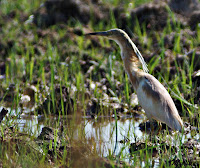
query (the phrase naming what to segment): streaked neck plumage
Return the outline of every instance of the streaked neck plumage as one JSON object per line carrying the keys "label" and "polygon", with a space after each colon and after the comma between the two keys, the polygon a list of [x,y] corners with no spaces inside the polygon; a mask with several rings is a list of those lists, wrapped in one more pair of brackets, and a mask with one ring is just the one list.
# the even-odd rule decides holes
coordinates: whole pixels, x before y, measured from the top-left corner
{"label": "streaked neck plumage", "polygon": [[[136,89],[137,90],[139,79],[144,72],[148,72],[148,69],[146,64],[142,56],[139,51],[135,45],[128,36],[129,35],[125,34],[122,36],[118,36],[117,38],[113,39],[120,47],[121,51],[121,56],[124,63],[124,67],[133,85],[134,89]],[[142,71],[139,67],[142,63],[143,69],[145,71]]]}

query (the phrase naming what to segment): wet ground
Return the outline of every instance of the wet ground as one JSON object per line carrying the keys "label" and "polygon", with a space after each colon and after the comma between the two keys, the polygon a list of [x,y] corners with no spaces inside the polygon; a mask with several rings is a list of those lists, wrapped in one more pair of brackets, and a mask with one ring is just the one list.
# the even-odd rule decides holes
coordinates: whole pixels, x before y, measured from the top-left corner
{"label": "wet ground", "polygon": [[[114,117],[99,117],[95,119],[91,117],[77,117],[70,115],[64,117],[52,116],[45,117],[41,115],[36,116],[24,114],[17,119],[9,120],[14,126],[4,130],[4,142],[8,142],[8,138],[16,141],[22,137],[29,137],[28,143],[32,141],[40,146],[46,144],[50,145],[52,141],[54,146],[56,141],[56,146],[57,154],[62,155],[63,153],[63,149],[66,148],[66,143],[72,152],[72,160],[76,158],[81,158],[80,162],[73,163],[71,167],[81,166],[84,162],[88,166],[94,163],[98,165],[97,167],[101,165],[100,163],[107,167],[114,165],[110,161],[103,158],[110,158],[110,155],[115,156],[117,160],[122,154],[124,163],[118,163],[114,161],[117,167],[135,164],[133,157],[141,157],[140,152],[147,152],[150,156],[148,160],[153,167],[160,167],[163,163],[162,157],[161,159],[159,154],[166,155],[171,154],[169,163],[180,166],[183,164],[190,165],[194,165],[198,166],[198,157],[194,157],[194,152],[199,156],[200,146],[198,141],[199,137],[199,130],[195,127],[191,128],[188,123],[184,123],[185,129],[184,133],[174,132],[164,125],[162,130],[157,134],[151,134],[149,123],[144,115],[133,116],[125,115],[117,119]],[[54,150],[47,147],[49,156],[54,163],[55,148]],[[140,164],[142,167],[146,167],[147,161],[145,158]],[[98,157],[91,152],[94,147],[97,154],[103,157]],[[65,138],[65,144],[61,143],[63,135]],[[181,153],[183,161],[180,161],[178,157]],[[86,152],[89,156],[90,160],[84,156]],[[13,129],[18,128],[17,134]],[[155,129],[157,125],[155,121],[154,125]],[[37,137],[31,140],[30,137]],[[19,144],[23,143],[28,144],[20,141]],[[11,136],[15,134],[15,138]]]}

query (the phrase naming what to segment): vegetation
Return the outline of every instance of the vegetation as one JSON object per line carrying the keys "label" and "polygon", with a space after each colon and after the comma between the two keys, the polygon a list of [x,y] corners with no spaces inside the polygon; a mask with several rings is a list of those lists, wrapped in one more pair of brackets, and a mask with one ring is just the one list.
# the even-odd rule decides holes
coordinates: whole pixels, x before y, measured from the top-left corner
{"label": "vegetation", "polygon": [[165,128],[162,133],[152,138],[148,133],[148,126],[144,132],[139,131],[139,123],[144,122],[146,118],[140,107],[135,102],[134,91],[124,71],[118,46],[113,42],[100,38],[90,38],[83,35],[92,31],[108,30],[120,26],[113,11],[109,11],[109,22],[103,19],[97,22],[92,16],[87,25],[72,16],[67,21],[46,26],[42,26],[34,22],[44,1],[37,0],[20,0],[16,1],[2,0],[0,4],[0,107],[0,111],[4,108],[8,109],[8,114],[1,123],[0,144],[0,166],[5,167],[115,167],[160,167],[199,166],[198,160],[199,156],[199,145],[197,140],[199,125],[199,74],[198,49],[200,45],[200,28],[191,31],[189,26],[176,19],[174,12],[170,8],[166,8],[168,15],[167,24],[161,30],[149,29],[147,23],[141,24],[139,18],[136,18],[135,25],[131,26],[130,8],[134,8],[151,1],[144,0],[140,1],[136,0],[131,3],[125,0],[122,4],[119,0],[102,1],[102,5],[116,7],[122,5],[127,15],[128,25],[126,29],[146,60],[150,73],[156,77],[168,90],[171,95],[188,130],[183,133],[172,133]]}

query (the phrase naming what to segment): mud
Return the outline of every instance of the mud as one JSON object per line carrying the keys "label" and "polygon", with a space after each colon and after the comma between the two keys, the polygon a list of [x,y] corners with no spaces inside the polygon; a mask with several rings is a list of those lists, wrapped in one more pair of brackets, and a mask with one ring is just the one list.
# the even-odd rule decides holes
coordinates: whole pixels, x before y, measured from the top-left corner
{"label": "mud", "polygon": [[35,23],[39,26],[45,27],[48,26],[58,23],[64,23],[75,22],[76,19],[80,21],[81,23],[86,24],[92,19],[93,20],[97,23],[98,22],[103,19],[108,18],[109,11],[108,7],[100,5],[100,1],[92,1],[88,0],[80,1],[75,1],[71,0],[67,1],[61,0],[47,0],[39,10],[35,13],[34,22]]}
{"label": "mud", "polygon": [[[158,133],[158,134],[162,134],[162,131],[167,129],[171,132],[172,131],[171,128],[167,127],[167,125],[163,123],[161,123],[161,128],[159,127],[158,122],[154,122],[152,123],[153,127],[153,128],[155,132],[155,134]],[[139,126],[139,127],[142,132],[144,132],[151,133],[151,129],[150,122],[148,121],[144,123],[141,123]],[[156,132],[156,130],[160,130],[158,129],[162,129],[158,132]]]}
{"label": "mud", "polygon": [[[55,114],[60,115],[61,112],[63,114],[61,115],[73,114],[74,110],[73,104],[74,106],[74,101],[71,97],[69,93],[69,88],[64,87],[66,86],[55,85],[55,98],[53,101],[52,99],[49,95],[46,99],[36,110],[38,113],[39,114],[45,114],[50,112],[51,114]],[[61,93],[62,91],[62,95]]]}
{"label": "mud", "polygon": [[197,0],[193,1],[192,0],[182,1],[176,1],[172,0],[165,2],[156,1],[151,3],[142,5],[134,9],[129,9],[130,18],[126,15],[126,11],[127,12],[123,6],[117,7],[111,7],[101,3],[101,1],[93,1],[89,0],[79,1],[67,1],[47,0],[37,11],[34,15],[34,21],[38,26],[47,27],[59,23],[76,22],[77,20],[84,24],[88,24],[91,19],[96,23],[103,21],[105,25],[108,24],[110,17],[109,15],[110,9],[113,13],[118,27],[123,29],[127,29],[126,25],[130,22],[131,24],[131,28],[135,28],[138,18],[139,25],[141,26],[145,23],[147,30],[162,30],[166,25],[169,18],[172,26],[173,27],[174,21],[169,14],[169,10],[172,10],[175,14],[175,22],[178,22],[184,26],[188,25],[194,30],[199,21],[198,19],[200,6],[199,2]]}
{"label": "mud", "polygon": [[[131,143],[130,146],[129,151],[132,155],[136,155],[140,153],[140,152],[144,150],[148,152],[152,157],[157,157],[159,153],[160,154],[167,155],[170,153],[173,155],[169,158],[169,161],[170,165],[174,165],[178,167],[185,166],[198,167],[199,165],[199,159],[200,143],[196,140],[192,139],[188,139],[185,143],[181,144],[181,146],[172,145],[172,142],[168,141],[170,140],[162,141],[157,138],[153,140],[157,141],[155,143],[153,142],[146,143],[146,142],[139,141],[135,143]],[[181,153],[182,159],[179,159],[177,155]],[[195,156],[194,158],[194,154],[195,152]]]}
{"label": "mud", "polygon": [[[181,147],[182,157],[182,159],[177,158],[171,159],[169,163],[171,163],[171,165],[176,165],[174,166],[180,167],[184,165],[184,166],[195,167],[199,167],[199,159],[200,159],[199,157],[200,145],[198,141],[193,139],[189,139],[188,141],[184,143]],[[194,157],[194,152],[197,155],[195,156]]]}
{"label": "mud", "polygon": [[134,27],[137,23],[137,18],[140,26],[145,23],[146,25],[147,30],[159,30],[163,29],[166,25],[167,24],[168,12],[166,8],[167,7],[165,3],[161,3],[155,4],[151,3],[153,4],[146,4],[139,7],[131,11],[131,21],[133,24]]}
{"label": "mud", "polygon": [[178,14],[180,14],[187,17],[190,16],[195,12],[199,10],[200,10],[200,4],[198,0],[184,0],[186,1],[178,0],[169,0],[168,2],[170,9],[174,12]]}
{"label": "mud", "polygon": [[197,26],[199,28],[200,27],[200,23],[199,19],[200,15],[200,11],[195,11],[197,12],[193,12],[192,15],[191,15],[189,20],[188,23],[192,30],[196,30]]}
{"label": "mud", "polygon": [[8,109],[7,111],[5,108],[3,108],[0,113],[0,125],[3,119],[6,115],[8,113]]}

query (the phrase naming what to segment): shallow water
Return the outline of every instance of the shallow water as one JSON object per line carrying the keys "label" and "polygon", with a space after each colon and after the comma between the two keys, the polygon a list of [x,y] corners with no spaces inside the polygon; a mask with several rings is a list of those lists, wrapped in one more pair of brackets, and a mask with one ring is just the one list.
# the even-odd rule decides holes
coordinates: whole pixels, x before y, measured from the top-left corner
{"label": "shallow water", "polygon": [[[127,119],[123,120],[118,120],[117,122],[114,120],[111,121],[105,124],[103,124],[103,123],[98,126],[93,127],[94,122],[92,121],[85,121],[85,127],[86,137],[89,138],[94,137],[94,138],[97,143],[99,139],[100,140],[104,143],[101,144],[101,151],[103,151],[103,156],[105,156],[105,157],[109,154],[108,152],[110,151],[116,154],[118,154],[118,153],[124,145],[123,143],[120,143],[120,141],[126,141],[135,142],[136,136],[138,139],[142,139],[144,135],[139,129],[138,124],[139,126],[139,121],[135,122],[134,119]],[[127,149],[125,149],[125,152],[128,152]]]}
{"label": "shallow water", "polygon": [[[146,121],[146,117],[135,118],[130,116],[122,117],[119,119],[115,120],[115,118],[107,117],[100,117],[96,119],[93,119],[89,117],[85,117],[67,116],[67,118],[62,118],[58,119],[58,116],[50,116],[46,117],[42,116],[22,115],[17,118],[10,119],[10,123],[18,125],[20,131],[36,137],[40,134],[43,127],[45,126],[49,127],[58,128],[62,125],[65,128],[71,132],[73,132],[73,139],[79,140],[81,133],[85,136],[88,141],[92,139],[93,143],[100,155],[106,157],[110,154],[119,155],[123,155],[126,162],[129,162],[130,158],[129,148],[131,143],[137,142],[141,140],[146,141],[144,140],[149,139],[149,134],[142,132],[139,127],[139,124]],[[169,142],[179,145],[176,140],[173,139],[174,136],[170,136],[170,135],[165,137],[171,140]],[[182,139],[182,143],[187,140],[191,137],[190,133],[183,136]],[[159,158],[154,158],[154,167],[157,167],[159,164]],[[199,133],[192,137],[198,139],[199,139]],[[140,163],[144,166],[145,166],[145,163]],[[14,114],[16,112],[11,112]]]}

